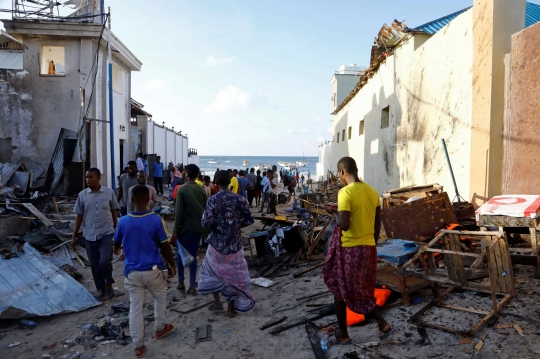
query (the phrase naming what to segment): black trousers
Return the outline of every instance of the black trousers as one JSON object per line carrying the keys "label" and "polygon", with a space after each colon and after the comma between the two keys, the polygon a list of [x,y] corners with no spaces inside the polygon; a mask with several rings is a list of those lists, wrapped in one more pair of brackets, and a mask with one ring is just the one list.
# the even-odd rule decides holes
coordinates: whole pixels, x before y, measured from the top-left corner
{"label": "black trousers", "polygon": [[90,241],[85,239],[85,246],[90,264],[93,277],[97,291],[100,292],[104,290],[106,283],[111,284],[115,282],[112,276],[113,264],[112,266],[113,252],[113,234],[106,235],[95,241]]}
{"label": "black trousers", "polygon": [[154,186],[156,190],[157,194],[159,194],[163,195],[163,177],[154,177]]}
{"label": "black trousers", "polygon": [[247,193],[248,199],[247,197],[250,206],[252,206],[253,201],[254,197],[254,194],[255,190],[253,189],[249,189],[248,188]]}

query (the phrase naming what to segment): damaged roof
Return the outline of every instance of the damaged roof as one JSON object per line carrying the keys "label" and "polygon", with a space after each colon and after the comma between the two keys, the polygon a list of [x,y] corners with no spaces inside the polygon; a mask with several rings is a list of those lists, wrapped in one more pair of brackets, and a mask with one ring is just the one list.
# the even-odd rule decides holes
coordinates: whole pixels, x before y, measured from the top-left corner
{"label": "damaged roof", "polygon": [[7,260],[0,257],[0,319],[18,319],[27,317],[48,316],[55,314],[81,311],[96,306],[101,305],[88,290],[65,272],[43,258],[37,250],[27,243],[24,246],[24,253],[17,252],[18,257]]}
{"label": "damaged roof", "polygon": [[456,12],[440,18],[429,22],[412,29],[412,31],[423,32],[429,34],[435,34],[454,19],[461,14],[473,7],[471,6]]}

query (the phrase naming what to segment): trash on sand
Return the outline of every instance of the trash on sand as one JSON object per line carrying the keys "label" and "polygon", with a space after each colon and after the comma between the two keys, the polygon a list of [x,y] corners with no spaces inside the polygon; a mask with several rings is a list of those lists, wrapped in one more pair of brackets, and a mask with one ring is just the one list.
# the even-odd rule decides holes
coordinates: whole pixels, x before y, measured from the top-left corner
{"label": "trash on sand", "polygon": [[21,344],[21,342],[13,342],[8,345],[9,348],[17,346]]}
{"label": "trash on sand", "polygon": [[36,327],[37,327],[37,323],[34,321],[26,319],[21,319],[19,323],[21,329],[22,328],[33,329]]}
{"label": "trash on sand", "polygon": [[254,284],[267,288],[275,284],[275,282],[269,279],[261,277],[257,278],[252,278],[251,281]]}

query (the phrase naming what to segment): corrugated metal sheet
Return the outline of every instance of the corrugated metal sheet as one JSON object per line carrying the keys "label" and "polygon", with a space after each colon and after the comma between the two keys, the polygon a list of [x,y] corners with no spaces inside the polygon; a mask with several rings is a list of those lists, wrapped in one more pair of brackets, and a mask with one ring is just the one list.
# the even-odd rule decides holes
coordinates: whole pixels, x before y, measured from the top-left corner
{"label": "corrugated metal sheet", "polygon": [[528,27],[533,25],[538,22],[540,22],[540,5],[535,4],[528,2],[526,4],[526,10],[525,27]]}
{"label": "corrugated metal sheet", "polygon": [[448,15],[438,19],[434,20],[422,25],[412,29],[412,31],[422,31],[428,34],[435,34],[454,19],[458,16],[471,8],[472,7],[468,7],[464,9]]}
{"label": "corrugated metal sheet", "polygon": [[[466,11],[472,7],[467,7],[467,8],[432,21],[412,29],[412,31],[422,31],[428,34],[435,34],[459,15]],[[526,6],[525,27],[531,26],[540,21],[540,5],[534,4],[527,1]]]}
{"label": "corrugated metal sheet", "polygon": [[45,173],[45,168],[44,168],[38,163],[30,159],[25,157],[21,157],[21,162],[24,167],[28,172],[32,172],[35,179],[39,178],[43,174]]}
{"label": "corrugated metal sheet", "polygon": [[17,170],[18,169],[20,165],[16,165],[9,163],[3,163],[5,164],[0,164],[0,187],[2,187],[6,186],[8,182]]}
{"label": "corrugated metal sheet", "polygon": [[19,51],[5,50],[0,50],[0,69],[19,70],[23,70],[23,52]]}
{"label": "corrugated metal sheet", "polygon": [[45,316],[56,314],[81,311],[96,306],[100,304],[88,290],[70,276],[48,261],[42,258],[38,251],[26,242],[24,246],[24,253],[18,253],[18,258],[13,258],[9,260],[0,259],[0,319],[18,319],[26,317]]}
{"label": "corrugated metal sheet", "polygon": [[54,191],[59,183],[64,171],[64,163],[71,160],[72,157],[75,150],[76,142],[74,146],[69,140],[77,140],[79,136],[77,132],[62,128],[60,132],[56,147],[47,171],[45,185],[45,189],[51,192]]}

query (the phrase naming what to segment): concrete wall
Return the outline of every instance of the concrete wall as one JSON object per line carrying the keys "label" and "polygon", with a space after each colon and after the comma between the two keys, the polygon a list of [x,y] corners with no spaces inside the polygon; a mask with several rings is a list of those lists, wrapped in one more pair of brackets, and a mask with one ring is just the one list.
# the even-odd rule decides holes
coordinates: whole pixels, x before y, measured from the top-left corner
{"label": "concrete wall", "polygon": [[[170,161],[175,165],[181,163],[187,164],[187,150],[184,152],[184,145],[187,149],[188,140],[183,136],[167,128],[152,121],[148,117],[138,116],[138,128],[143,132],[143,152],[150,154],[160,155],[163,163],[167,166]],[[184,156],[186,159],[184,162]]]}
{"label": "concrete wall", "polygon": [[538,116],[540,112],[540,49],[538,45],[540,41],[540,22],[512,36],[512,47],[507,70],[510,82],[507,86],[507,106],[505,116],[503,190],[503,194],[538,194],[540,190],[540,178],[537,173],[540,166],[540,159],[538,155],[540,148],[540,142],[538,138]]}
{"label": "concrete wall", "polygon": [[348,96],[358,82],[360,78],[359,76],[348,74],[335,74],[332,78],[331,82],[333,89],[333,96],[335,96],[335,100],[333,102],[333,109],[335,109],[338,105],[342,103],[344,99]]}
{"label": "concrete wall", "polygon": [[[335,171],[339,157],[350,155],[356,159],[360,171],[359,175],[380,192],[404,186],[437,182],[443,185],[453,196],[452,184],[440,139],[446,139],[459,190],[465,198],[469,193],[469,172],[472,66],[472,10],[458,17],[446,27],[430,38],[423,35],[412,37],[394,52],[360,91],[333,119],[334,135],[331,142],[320,148],[321,157],[317,170],[317,178],[325,176],[328,169]],[[389,107],[389,127],[381,128],[382,110]],[[359,122],[364,119],[364,135],[359,135]],[[341,137],[338,144],[336,136],[338,132]],[[351,126],[351,140],[347,138]],[[345,130],[345,142],[341,136]]]}

